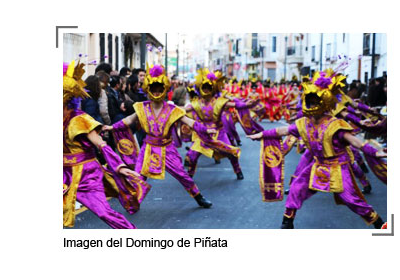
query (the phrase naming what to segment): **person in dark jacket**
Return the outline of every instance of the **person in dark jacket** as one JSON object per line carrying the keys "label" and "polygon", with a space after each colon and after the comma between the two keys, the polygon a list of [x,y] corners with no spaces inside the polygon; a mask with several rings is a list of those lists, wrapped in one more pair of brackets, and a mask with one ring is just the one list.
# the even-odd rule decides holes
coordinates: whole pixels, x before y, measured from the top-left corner
{"label": "person in dark jacket", "polygon": [[124,118],[125,116],[121,110],[120,108],[123,101],[120,98],[120,96],[119,91],[121,87],[121,83],[120,78],[119,76],[111,76],[110,79],[110,86],[109,90],[107,94],[108,100],[108,109],[112,124],[113,124]]}
{"label": "person in dark jacket", "polygon": [[98,77],[94,75],[90,75],[85,81],[86,85],[85,89],[91,97],[92,98],[87,98],[82,100],[81,103],[81,109],[92,117],[97,121],[104,124],[103,119],[101,118],[98,101],[101,91],[100,81]]}

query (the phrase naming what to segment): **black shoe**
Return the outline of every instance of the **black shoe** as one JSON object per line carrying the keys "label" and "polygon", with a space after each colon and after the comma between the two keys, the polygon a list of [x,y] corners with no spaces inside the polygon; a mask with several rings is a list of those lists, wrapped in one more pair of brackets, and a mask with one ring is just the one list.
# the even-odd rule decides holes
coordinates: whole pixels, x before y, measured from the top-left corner
{"label": "black shoe", "polygon": [[235,175],[237,175],[237,180],[243,180],[244,178],[242,171],[241,171]]}
{"label": "black shoe", "polygon": [[204,208],[210,208],[212,205],[212,203],[201,195],[202,194],[199,194],[194,197],[199,206],[200,206]]}
{"label": "black shoe", "polygon": [[190,147],[185,147],[185,148],[188,152],[190,149]]}
{"label": "black shoe", "polygon": [[365,173],[369,173],[369,170],[364,162],[360,165],[359,165],[363,172]]}
{"label": "black shoe", "polygon": [[189,161],[185,160],[184,162],[184,166],[187,167],[191,166],[190,165]]}
{"label": "black shoe", "polygon": [[364,187],[362,191],[363,194],[370,194],[372,189],[373,188],[369,185],[368,185]]}
{"label": "black shoe", "polygon": [[293,223],[294,219],[292,218],[287,218],[285,215],[284,217],[280,228],[283,229],[294,229],[294,227]]}
{"label": "black shoe", "polygon": [[237,141],[237,146],[242,146],[241,141]]}
{"label": "black shoe", "polygon": [[290,189],[286,189],[284,192],[284,194],[288,195],[290,191]]}
{"label": "black shoe", "polygon": [[222,162],[218,159],[215,159],[215,164],[220,164]]}
{"label": "black shoe", "polygon": [[384,224],[383,219],[382,221],[381,217],[377,217],[379,218],[373,223],[375,229],[381,229]]}

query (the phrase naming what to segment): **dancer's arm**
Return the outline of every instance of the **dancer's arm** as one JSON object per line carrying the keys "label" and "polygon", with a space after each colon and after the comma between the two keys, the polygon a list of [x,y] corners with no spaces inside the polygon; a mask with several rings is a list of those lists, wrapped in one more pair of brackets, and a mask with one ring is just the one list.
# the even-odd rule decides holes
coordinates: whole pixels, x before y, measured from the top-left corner
{"label": "dancer's arm", "polygon": [[348,143],[356,148],[360,149],[365,153],[375,153],[374,156],[381,158],[387,157],[387,153],[386,153],[385,149],[381,150],[377,150],[367,143],[363,143],[360,139],[348,132],[345,132],[343,137]]}
{"label": "dancer's arm", "polygon": [[[187,117],[188,116],[183,116],[180,120],[191,128],[193,129],[194,125],[195,125],[195,121],[194,120]],[[214,129],[207,129],[207,133],[211,134],[216,133],[218,132]]]}
{"label": "dancer's arm", "polygon": [[[256,100],[250,99],[245,102],[245,107],[248,108],[252,107],[254,105],[260,101]],[[226,103],[225,107],[228,108],[236,108],[237,106],[235,102],[230,101]]]}
{"label": "dancer's arm", "polygon": [[[98,147],[101,152],[104,147],[108,145],[107,144],[101,137],[97,132],[96,130],[92,130],[91,132],[87,134],[87,137],[91,143]],[[141,175],[134,171],[129,169],[125,164],[120,164],[117,169],[116,171],[121,174],[127,176],[132,175],[137,177]],[[113,157],[119,157],[111,150],[113,149],[107,149],[107,153],[111,153]]]}
{"label": "dancer's arm", "polygon": [[[133,114],[121,120],[127,126],[129,126],[136,122],[138,118],[136,113]],[[102,127],[102,131],[109,131],[113,130],[113,126],[107,125],[103,125]]]}
{"label": "dancer's arm", "polygon": [[279,127],[275,129],[266,130],[258,133],[256,134],[245,136],[253,140],[259,140],[263,138],[278,138],[283,136],[287,136],[289,133],[289,126],[282,126],[284,127]]}

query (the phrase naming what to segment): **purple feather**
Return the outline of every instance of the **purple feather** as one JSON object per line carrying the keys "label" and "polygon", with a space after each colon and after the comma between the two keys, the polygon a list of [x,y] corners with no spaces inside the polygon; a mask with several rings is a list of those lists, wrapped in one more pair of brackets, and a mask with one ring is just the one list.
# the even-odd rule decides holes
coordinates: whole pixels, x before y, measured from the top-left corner
{"label": "purple feather", "polygon": [[68,64],[67,63],[63,63],[63,77],[66,73],[68,68]]}
{"label": "purple feather", "polygon": [[319,87],[323,89],[328,87],[332,82],[331,78],[329,77],[325,78],[325,74],[326,75],[324,72],[320,72],[321,77],[316,80],[314,84]]}
{"label": "purple feather", "polygon": [[75,109],[75,110],[79,108],[80,103],[82,99],[83,98],[78,97],[74,97],[76,98],[73,98],[69,101],[67,106],[68,106],[69,109]]}
{"label": "purple feather", "polygon": [[160,76],[163,72],[163,68],[159,65],[156,65],[152,67],[149,71],[150,74],[152,78]]}
{"label": "purple feather", "polygon": [[208,79],[212,81],[213,81],[217,79],[214,73],[212,72],[211,72],[207,74],[207,79]]}

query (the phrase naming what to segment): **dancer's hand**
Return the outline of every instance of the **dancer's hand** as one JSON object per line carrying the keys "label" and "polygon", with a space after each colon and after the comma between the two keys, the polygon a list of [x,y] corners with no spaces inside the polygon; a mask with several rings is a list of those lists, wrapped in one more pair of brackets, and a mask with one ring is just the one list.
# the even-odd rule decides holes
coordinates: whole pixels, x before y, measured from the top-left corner
{"label": "dancer's hand", "polygon": [[387,156],[387,148],[382,149],[384,150],[380,150],[376,152],[376,157],[381,158],[386,158]]}
{"label": "dancer's hand", "polygon": [[108,131],[112,131],[113,129],[113,127],[108,125],[103,125],[102,128],[102,132]]}
{"label": "dancer's hand", "polygon": [[252,106],[258,102],[259,101],[251,99],[247,101],[246,100],[246,105],[247,107],[251,107]]}
{"label": "dancer's hand", "polygon": [[262,138],[263,134],[264,133],[260,132],[259,133],[251,135],[246,136],[246,137],[251,139],[254,140],[258,140]]}
{"label": "dancer's hand", "polygon": [[141,175],[136,172],[128,168],[124,167],[122,167],[121,169],[120,167],[119,173],[127,177],[131,176],[138,177]]}
{"label": "dancer's hand", "polygon": [[207,133],[210,134],[216,134],[217,132],[217,130],[213,129],[207,129]]}
{"label": "dancer's hand", "polygon": [[372,119],[367,118],[369,119],[361,120],[360,123],[361,125],[368,126],[373,125],[372,121],[370,120]]}

